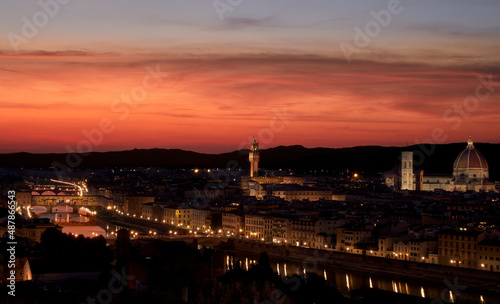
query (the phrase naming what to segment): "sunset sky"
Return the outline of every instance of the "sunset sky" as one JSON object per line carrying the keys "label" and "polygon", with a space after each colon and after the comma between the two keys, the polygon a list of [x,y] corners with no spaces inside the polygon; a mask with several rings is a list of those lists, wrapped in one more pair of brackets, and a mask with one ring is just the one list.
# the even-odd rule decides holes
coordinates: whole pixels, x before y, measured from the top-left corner
{"label": "sunset sky", "polygon": [[[302,145],[308,147],[346,147],[362,145],[402,146],[430,140],[435,130],[441,130],[443,142],[466,142],[470,132],[476,142],[500,143],[500,0],[473,1],[455,0],[430,1],[392,0],[307,0],[174,0],[137,1],[58,0],[24,1],[9,0],[0,2],[0,153],[21,152],[65,152],[88,140],[84,133],[95,134],[92,151],[126,150],[136,148],[177,148],[210,153],[226,152],[248,147],[254,135],[264,148],[282,145]],[[96,133],[103,121],[108,124],[107,132]],[[346,58],[345,45],[357,50]]]}

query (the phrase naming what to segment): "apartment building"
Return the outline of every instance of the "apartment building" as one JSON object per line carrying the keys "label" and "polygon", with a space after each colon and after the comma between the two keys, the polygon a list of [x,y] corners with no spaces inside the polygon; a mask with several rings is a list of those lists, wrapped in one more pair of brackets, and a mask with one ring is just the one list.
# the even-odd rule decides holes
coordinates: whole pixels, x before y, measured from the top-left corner
{"label": "apartment building", "polygon": [[485,239],[478,243],[478,268],[480,269],[498,272],[500,272],[500,241],[499,237],[494,239]]}
{"label": "apartment building", "polygon": [[470,230],[446,230],[440,232],[438,235],[438,260],[439,264],[453,266],[471,268],[478,268],[478,255],[477,244],[482,238],[483,232]]}
{"label": "apartment building", "polygon": [[240,235],[244,235],[245,233],[245,215],[239,213],[231,212],[223,212],[222,215],[222,229],[224,234],[229,235],[235,236]]}

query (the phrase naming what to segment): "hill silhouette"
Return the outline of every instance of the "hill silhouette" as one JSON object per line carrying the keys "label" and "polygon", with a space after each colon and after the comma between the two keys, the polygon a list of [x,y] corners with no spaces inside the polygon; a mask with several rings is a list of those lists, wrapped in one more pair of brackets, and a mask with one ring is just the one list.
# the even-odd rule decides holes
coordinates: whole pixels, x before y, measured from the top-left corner
{"label": "hill silhouette", "polygon": [[[304,171],[318,169],[339,170],[352,170],[369,173],[386,172],[397,166],[402,151],[415,151],[414,161],[416,169],[422,169],[427,173],[452,174],[453,161],[466,146],[465,142],[452,144],[399,147],[363,146],[344,148],[307,148],[299,145],[291,146],[281,146],[261,150],[259,167],[271,169],[291,169]],[[105,168],[128,167],[204,168],[223,168],[227,167],[248,169],[248,150],[241,150],[219,154],[208,154],[176,149],[133,149],[135,150],[108,152],[93,152],[81,157],[81,162],[76,168]],[[66,160],[67,154],[62,153],[42,154],[23,153],[0,154],[0,167],[33,168],[51,168],[55,162],[69,166]],[[500,180],[500,144],[474,143],[475,147],[485,156],[489,166],[491,180]]]}

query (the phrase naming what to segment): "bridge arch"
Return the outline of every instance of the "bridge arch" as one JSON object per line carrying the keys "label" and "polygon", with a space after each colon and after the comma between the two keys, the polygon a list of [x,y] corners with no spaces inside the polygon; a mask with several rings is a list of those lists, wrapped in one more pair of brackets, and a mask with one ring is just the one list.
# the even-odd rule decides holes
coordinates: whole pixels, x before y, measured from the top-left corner
{"label": "bridge arch", "polygon": [[52,212],[68,212],[70,213],[74,211],[73,206],[65,205],[57,205],[52,207]]}
{"label": "bridge arch", "polygon": [[56,195],[55,192],[51,191],[45,191],[40,194],[42,195],[47,195],[45,196],[52,195],[50,196]]}
{"label": "bridge arch", "polygon": [[30,209],[31,212],[46,212],[44,213],[48,212],[48,211],[47,207],[38,205],[39,206],[32,206]]}

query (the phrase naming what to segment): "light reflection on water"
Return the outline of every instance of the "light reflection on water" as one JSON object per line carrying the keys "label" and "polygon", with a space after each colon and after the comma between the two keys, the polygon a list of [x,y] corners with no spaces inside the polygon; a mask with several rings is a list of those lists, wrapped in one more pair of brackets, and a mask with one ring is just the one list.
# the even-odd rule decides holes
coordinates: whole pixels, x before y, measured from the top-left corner
{"label": "light reflection on water", "polygon": [[[428,281],[424,279],[412,278],[406,278],[401,276],[364,271],[346,269],[324,264],[318,263],[315,272],[319,276],[324,277],[330,285],[335,286],[342,294],[349,294],[351,290],[364,289],[372,288],[406,294],[428,299],[437,299],[449,303],[453,301],[467,300],[471,303],[481,303],[500,304],[500,293],[484,290],[474,289],[469,287],[465,290],[459,290],[455,295],[443,281]],[[303,277],[304,275],[305,266],[300,262],[295,262],[285,259],[278,259],[270,257],[271,267],[277,274],[284,277],[296,275]],[[234,268],[237,263],[243,269],[247,270],[258,263],[259,255],[245,254],[237,254],[236,256],[231,254],[229,258],[226,258],[226,270]],[[121,227],[109,224],[108,226],[105,225],[107,231],[118,231]],[[447,279],[451,281],[455,279],[451,277]],[[308,269],[307,273],[313,272]],[[460,278],[458,280],[460,284]]]}
{"label": "light reflection on water", "polygon": [[[318,264],[316,271],[311,271],[308,269],[307,273],[313,272],[320,276],[325,278],[330,285],[336,286],[339,291],[344,294],[349,294],[352,290],[373,288],[383,290],[425,298],[442,300],[452,304],[458,299],[467,300],[473,303],[500,303],[500,293],[475,289],[469,287],[464,290],[452,290],[443,282],[434,282],[416,278],[406,278],[394,275],[358,271]],[[270,258],[271,266],[275,272],[284,276],[291,276],[296,275],[304,277],[304,268],[302,263]],[[236,255],[232,261],[236,262],[241,261],[247,270],[258,260],[258,255]],[[445,299],[441,299],[444,295]]]}
{"label": "light reflection on water", "polygon": [[76,223],[78,222],[83,223],[89,221],[89,217],[78,213],[70,212],[58,212],[56,209],[56,212],[46,213],[45,210],[38,210],[34,207],[31,212],[35,214],[41,218],[47,218],[54,221],[54,222],[63,226],[62,232],[67,234],[82,235],[85,237],[95,237],[100,235],[107,236],[106,231],[102,228],[98,226],[78,225],[63,225],[66,223]]}
{"label": "light reflection on water", "polygon": [[77,236],[81,234],[85,237],[91,237],[89,238],[95,237],[101,235],[105,237],[107,237],[105,230],[98,226],[86,226],[71,225],[67,226],[63,226],[63,228],[62,232],[64,233],[73,234]]}
{"label": "light reflection on water", "polygon": [[32,212],[34,213],[41,218],[47,218],[51,220],[53,220],[57,223],[78,222],[88,222],[89,218],[86,216],[77,213],[69,212],[56,212],[50,213],[35,211]]}

